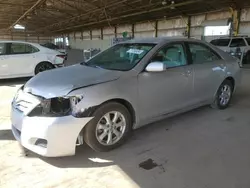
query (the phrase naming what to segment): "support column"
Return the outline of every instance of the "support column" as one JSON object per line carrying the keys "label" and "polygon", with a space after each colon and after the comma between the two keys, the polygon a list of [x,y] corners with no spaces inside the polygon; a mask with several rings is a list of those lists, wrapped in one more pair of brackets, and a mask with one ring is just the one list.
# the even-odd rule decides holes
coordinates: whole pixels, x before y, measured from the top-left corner
{"label": "support column", "polygon": [[92,30],[90,30],[90,40],[92,40]]}
{"label": "support column", "polygon": [[190,38],[191,36],[191,16],[188,16],[187,30],[187,37]]}
{"label": "support column", "polygon": [[81,29],[81,40],[83,40],[83,31]]}
{"label": "support column", "polygon": [[132,25],[132,38],[134,38],[135,37],[134,32],[134,27],[135,27],[133,23]]}
{"label": "support column", "polygon": [[241,12],[243,10],[239,9],[237,10],[236,11],[236,20],[235,27],[235,31],[234,35],[237,36],[239,33],[240,26]]}
{"label": "support column", "polygon": [[155,24],[155,30],[154,37],[158,37],[158,21],[156,19]]}
{"label": "support column", "polygon": [[101,40],[103,40],[103,28],[101,28]]}
{"label": "support column", "polygon": [[117,27],[115,25],[114,30],[115,38],[117,38]]}

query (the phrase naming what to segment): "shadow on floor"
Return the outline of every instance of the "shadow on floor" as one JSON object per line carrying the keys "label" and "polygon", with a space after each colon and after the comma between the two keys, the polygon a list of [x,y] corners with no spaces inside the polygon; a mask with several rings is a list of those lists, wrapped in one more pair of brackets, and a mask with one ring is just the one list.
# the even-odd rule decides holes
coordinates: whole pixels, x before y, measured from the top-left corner
{"label": "shadow on floor", "polygon": [[[154,151],[158,146],[158,142],[149,144],[148,142],[148,138],[156,136],[160,139],[157,141],[161,142],[161,138],[159,138],[160,133],[163,140],[167,135],[174,127],[176,121],[179,121],[186,117],[191,115],[196,116],[201,116],[208,111],[213,110],[206,106],[198,109],[163,120],[143,127],[132,132],[130,137],[125,144],[116,149],[109,152],[97,152],[93,151],[90,147],[85,144],[76,148],[76,155],[74,156],[65,157],[51,158],[41,157],[29,151],[28,157],[38,157],[50,164],[57,167],[62,168],[86,168],[103,167],[126,162],[125,160],[127,155],[127,160],[130,161],[133,155],[139,156],[143,156]],[[168,159],[164,159],[165,163]]]}
{"label": "shadow on floor", "polygon": [[21,85],[26,83],[31,77],[24,77],[26,78],[21,78],[5,79],[0,79],[0,86],[3,86],[16,87],[16,85]]}
{"label": "shadow on floor", "polygon": [[0,140],[15,140],[14,136],[13,135],[11,130],[7,129],[8,130],[0,130]]}
{"label": "shadow on floor", "polygon": [[41,157],[31,152],[28,152],[28,157],[37,157],[49,164],[58,168],[88,168],[89,173],[94,172],[95,176],[99,171],[102,178],[110,178],[111,182],[113,177],[109,177],[109,170],[113,169],[98,168],[112,166],[116,169],[120,169],[120,172],[126,174],[124,178],[128,177],[140,187],[146,188],[159,187],[203,187],[208,182],[216,183],[209,187],[216,187],[218,178],[222,179],[223,187],[228,187],[237,181],[233,179],[229,179],[226,177],[235,177],[240,180],[248,180],[249,168],[249,152],[244,155],[240,154],[249,150],[250,136],[249,138],[250,127],[248,121],[250,121],[248,111],[242,108],[244,103],[249,104],[249,98],[243,94],[236,96],[236,101],[232,101],[234,104],[226,110],[222,110],[212,109],[206,106],[186,113],[151,124],[134,131],[128,141],[122,146],[116,149],[106,153],[95,152],[86,145],[77,147],[75,156],[66,157],[50,158]]}

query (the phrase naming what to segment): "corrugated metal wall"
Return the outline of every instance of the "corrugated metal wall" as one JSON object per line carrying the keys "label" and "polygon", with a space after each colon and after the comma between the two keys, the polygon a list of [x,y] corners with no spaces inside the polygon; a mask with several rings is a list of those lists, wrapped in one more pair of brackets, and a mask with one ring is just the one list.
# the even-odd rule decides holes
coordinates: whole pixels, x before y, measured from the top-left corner
{"label": "corrugated metal wall", "polygon": [[243,9],[241,13],[241,15],[240,22],[241,20],[239,31],[240,34],[249,35],[250,33],[250,8],[246,9]]}
{"label": "corrugated metal wall", "polygon": [[[156,36],[160,37],[183,36],[186,30],[188,21],[188,17],[180,17],[173,19],[169,20],[165,19],[157,21],[151,21],[140,23],[133,24],[135,26],[129,25],[120,25],[115,28],[113,27],[107,27],[102,29],[93,30],[92,33],[89,31],[83,31],[83,38],[80,37],[81,34],[70,33],[69,38],[70,44],[72,48],[83,49],[90,48],[99,48],[104,49],[108,47],[112,44],[111,39],[118,37],[122,37],[122,32],[127,32],[129,36],[133,36],[132,31],[134,30],[134,38],[154,37]],[[205,14],[197,15],[191,17],[191,22],[190,35],[194,38],[201,39],[204,31],[202,24],[205,20],[217,20],[231,18],[231,13],[229,10],[227,11],[214,12]],[[250,35],[250,8],[246,9],[243,9],[241,15],[241,21],[239,29],[239,34],[245,34]],[[209,41],[219,36],[212,36],[204,38]],[[103,36],[103,40],[101,39]]]}
{"label": "corrugated metal wall", "polygon": [[38,36],[34,34],[30,35],[31,34],[27,34],[20,32],[20,33],[4,34],[0,34],[0,41],[3,40],[7,40],[24,41],[38,43],[42,44],[43,43],[49,42],[53,42],[54,37],[42,36]]}

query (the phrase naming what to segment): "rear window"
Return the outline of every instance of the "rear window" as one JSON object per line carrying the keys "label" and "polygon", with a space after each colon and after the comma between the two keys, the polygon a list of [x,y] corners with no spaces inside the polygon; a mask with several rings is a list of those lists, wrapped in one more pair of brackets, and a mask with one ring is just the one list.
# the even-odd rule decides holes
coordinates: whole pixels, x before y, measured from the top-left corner
{"label": "rear window", "polygon": [[245,42],[243,38],[235,38],[237,39],[232,39],[230,46],[231,47],[237,47],[246,46]]}
{"label": "rear window", "polygon": [[210,43],[216,46],[228,46],[230,41],[230,39],[215,39],[217,40],[212,40]]}
{"label": "rear window", "polygon": [[250,38],[246,38],[246,40],[248,44],[249,46],[250,44]]}

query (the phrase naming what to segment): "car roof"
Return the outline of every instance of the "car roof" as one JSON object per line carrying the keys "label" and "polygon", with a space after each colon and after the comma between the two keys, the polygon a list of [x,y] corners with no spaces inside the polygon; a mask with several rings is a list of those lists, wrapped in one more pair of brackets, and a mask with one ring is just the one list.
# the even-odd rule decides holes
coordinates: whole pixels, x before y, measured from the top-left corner
{"label": "car roof", "polygon": [[250,38],[249,36],[237,36],[233,37],[221,37],[216,39],[212,39],[214,40],[227,39],[237,39],[246,38]]}
{"label": "car roof", "polygon": [[202,42],[201,40],[195,39],[188,39],[184,37],[159,37],[157,38],[148,38],[134,39],[127,41],[121,42],[124,43],[143,43],[148,44],[146,43],[158,44],[163,42],[167,42],[182,41],[195,41]]}

